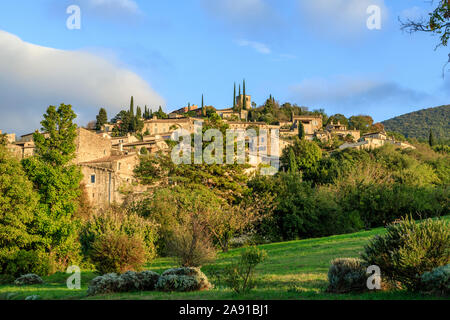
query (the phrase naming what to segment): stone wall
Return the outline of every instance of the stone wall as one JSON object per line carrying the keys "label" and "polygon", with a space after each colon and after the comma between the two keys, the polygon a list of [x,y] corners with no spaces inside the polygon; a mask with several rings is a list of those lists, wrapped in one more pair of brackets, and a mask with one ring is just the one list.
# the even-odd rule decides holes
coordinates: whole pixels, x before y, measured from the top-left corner
{"label": "stone wall", "polygon": [[77,129],[77,137],[75,142],[77,147],[76,154],[75,163],[79,163],[88,162],[97,159],[111,156],[112,142],[108,139],[88,130],[81,128]]}
{"label": "stone wall", "polygon": [[121,201],[121,197],[117,190],[118,179],[115,173],[111,170],[87,164],[80,165],[82,173],[84,177],[82,182],[85,186],[89,200],[96,210],[106,207],[115,202],[120,203]]}

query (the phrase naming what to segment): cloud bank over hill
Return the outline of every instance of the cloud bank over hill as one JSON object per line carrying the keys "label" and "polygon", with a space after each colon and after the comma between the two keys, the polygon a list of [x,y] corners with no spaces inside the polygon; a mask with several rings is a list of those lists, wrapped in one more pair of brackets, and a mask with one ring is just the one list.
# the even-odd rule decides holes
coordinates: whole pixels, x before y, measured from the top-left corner
{"label": "cloud bank over hill", "polygon": [[25,42],[16,36],[0,30],[0,96],[0,129],[9,132],[25,133],[40,128],[40,122],[43,114],[49,105],[57,105],[61,103],[72,104],[79,117],[78,123],[83,125],[94,118],[100,107],[106,107],[111,119],[123,106],[127,106],[131,95],[135,96],[135,104],[142,106],[146,104],[153,107],[166,104],[164,99],[150,87],[148,83],[138,75],[103,58],[87,52],[61,50],[39,46]]}
{"label": "cloud bank over hill", "polygon": [[290,87],[293,99],[313,108],[325,108],[329,114],[342,113],[347,115],[366,114],[372,115],[376,121],[381,121],[394,116],[407,112],[413,106],[418,109],[424,106],[430,106],[439,101],[428,93],[401,86],[397,83],[380,79],[358,76],[335,76],[327,78],[304,79],[301,83]]}

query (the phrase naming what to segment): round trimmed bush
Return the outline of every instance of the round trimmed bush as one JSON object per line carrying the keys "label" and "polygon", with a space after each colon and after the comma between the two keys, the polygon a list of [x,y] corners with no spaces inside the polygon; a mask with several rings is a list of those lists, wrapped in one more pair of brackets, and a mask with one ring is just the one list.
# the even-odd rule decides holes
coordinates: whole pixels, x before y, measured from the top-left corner
{"label": "round trimmed bush", "polygon": [[436,220],[428,219],[418,223],[409,218],[405,218],[399,222],[388,226],[386,234],[374,237],[365,248],[362,258],[367,265],[377,265],[381,270],[382,276],[393,282],[399,282],[401,286],[413,291],[420,291],[422,284],[421,279],[421,275],[438,267],[449,264],[450,260],[450,224],[443,220]]}
{"label": "round trimmed bush", "polygon": [[198,268],[188,268],[184,267],[186,268],[170,269],[164,272],[159,279],[155,289],[168,292],[172,291],[185,292],[195,291],[208,290],[212,287],[207,278],[205,274]]}
{"label": "round trimmed bush", "polygon": [[329,270],[328,275],[329,286],[327,292],[339,293],[360,292],[367,290],[367,281],[366,268],[362,260],[353,258],[339,258],[332,261],[332,264]]}
{"label": "round trimmed bush", "polygon": [[422,291],[435,294],[442,295],[450,295],[450,264],[448,265],[442,266],[434,269],[430,272],[425,272],[421,277],[421,281],[423,286]]}
{"label": "round trimmed bush", "polygon": [[34,285],[39,284],[43,284],[44,282],[38,275],[34,274],[27,274],[20,277],[14,281],[14,284],[19,286]]}

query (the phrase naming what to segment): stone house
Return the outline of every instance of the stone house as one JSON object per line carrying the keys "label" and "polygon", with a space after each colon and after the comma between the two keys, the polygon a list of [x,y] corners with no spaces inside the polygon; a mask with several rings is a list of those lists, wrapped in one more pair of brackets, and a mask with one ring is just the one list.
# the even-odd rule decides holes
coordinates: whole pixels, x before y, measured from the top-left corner
{"label": "stone house", "polygon": [[[144,121],[144,125],[143,132],[145,132],[149,135],[159,135],[173,132],[179,129],[183,129],[193,133],[194,127],[194,119],[190,118],[172,119],[160,119],[156,118]],[[199,121],[201,120],[196,120]]]}
{"label": "stone house", "polygon": [[386,132],[377,132],[373,133],[369,133],[364,135],[355,143],[345,143],[338,148],[342,150],[349,148],[353,148],[361,150],[362,149],[367,150],[379,148],[387,144],[391,144],[402,149],[417,149],[408,143],[404,142],[399,142],[387,136]]}
{"label": "stone house", "polygon": [[310,138],[312,139],[313,135],[317,132],[321,130],[323,126],[322,117],[323,116],[317,115],[311,115],[309,116],[293,116],[293,121],[294,131],[298,132],[299,125],[300,121],[303,125],[304,130],[306,135]]}

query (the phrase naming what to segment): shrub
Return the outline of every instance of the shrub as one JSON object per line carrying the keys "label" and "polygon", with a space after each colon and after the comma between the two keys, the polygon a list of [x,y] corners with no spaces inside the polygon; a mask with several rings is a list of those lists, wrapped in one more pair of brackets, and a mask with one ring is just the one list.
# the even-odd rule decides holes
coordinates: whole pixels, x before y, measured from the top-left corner
{"label": "shrub", "polygon": [[448,264],[450,259],[450,227],[448,222],[441,220],[436,220],[428,219],[416,224],[411,218],[404,218],[399,222],[388,226],[386,235],[376,236],[365,248],[362,257],[366,264],[379,266],[383,275],[393,281],[397,281],[409,290],[416,291],[420,289],[421,282],[420,277],[423,273],[433,270],[435,268]]}
{"label": "shrub", "polygon": [[274,179],[279,179],[277,201],[273,216],[269,219],[264,220],[272,240],[293,240],[301,238],[322,237],[330,235],[354,232],[364,227],[358,213],[351,210],[343,210],[342,206],[339,202],[339,192],[327,186],[315,186],[310,182],[303,182],[298,174],[285,173]]}
{"label": "shrub", "polygon": [[244,293],[249,291],[255,287],[255,270],[256,266],[265,260],[267,256],[267,252],[265,250],[261,250],[256,247],[251,247],[242,251],[239,261],[228,266],[225,271],[225,280],[228,285],[237,293]]}
{"label": "shrub", "polygon": [[188,225],[180,226],[178,227],[170,239],[168,246],[169,254],[177,258],[181,266],[186,267],[200,267],[205,264],[212,262],[216,256],[216,251],[212,243],[212,241],[204,225],[197,219],[193,218]]}
{"label": "shrub", "polygon": [[329,286],[327,290],[329,292],[338,293],[361,292],[367,289],[367,280],[366,269],[361,259],[347,258],[339,258],[332,261],[332,264],[328,272],[328,276]]}
{"label": "shrub", "polygon": [[30,285],[43,284],[44,282],[38,275],[34,274],[27,274],[20,277],[14,281],[14,284],[19,286]]}
{"label": "shrub", "polygon": [[152,291],[156,289],[156,285],[160,277],[160,275],[152,271],[144,271],[136,274],[140,282],[140,290],[143,291]]}
{"label": "shrub", "polygon": [[443,266],[434,269],[430,272],[425,272],[421,277],[421,282],[423,287],[422,291],[435,294],[442,295],[450,295],[450,264]]}
{"label": "shrub", "polygon": [[143,291],[150,291],[154,290],[160,276],[156,273],[151,271],[145,271],[138,273],[131,271],[129,271],[119,276],[114,273],[107,274],[94,278],[89,285],[88,290],[88,295],[90,296],[94,295],[124,292]]}
{"label": "shrub", "polygon": [[159,279],[155,289],[168,292],[172,291],[185,292],[208,290],[212,287],[208,280],[206,276],[200,269],[196,268],[179,268],[177,269],[170,269],[164,272]]}
{"label": "shrub", "polygon": [[121,273],[134,270],[140,270],[146,261],[145,246],[141,238],[133,237],[129,237],[125,235],[120,235],[111,233],[103,236],[95,241],[91,253],[91,258],[98,272],[102,274],[109,273]]}
{"label": "shrub", "polygon": [[6,275],[0,275],[0,285],[6,285],[13,284],[15,280],[14,276],[5,274]]}
{"label": "shrub", "polygon": [[[138,205],[136,209],[142,216],[150,218],[158,224],[160,228],[158,243],[158,250],[161,255],[173,254],[173,248],[170,243],[181,233],[185,232],[179,229],[186,229],[192,225],[194,219],[198,221],[204,220],[205,213],[212,211],[219,211],[223,202],[216,194],[206,187],[194,185],[189,187],[185,187],[181,186],[170,187],[157,189],[150,197],[145,197]],[[203,224],[202,228],[206,228]]]}
{"label": "shrub", "polygon": [[12,253],[2,261],[6,264],[3,268],[2,273],[13,276],[15,278],[21,275],[30,273],[37,274],[42,276],[47,275],[51,273],[51,260],[48,254],[40,251],[26,250],[20,250]]}
{"label": "shrub", "polygon": [[152,222],[141,217],[135,213],[127,211],[117,207],[113,207],[107,210],[102,211],[92,216],[85,224],[82,229],[80,237],[80,241],[82,245],[82,251],[86,258],[90,258],[93,245],[96,240],[107,234],[126,235],[126,236],[139,238],[144,244],[144,250],[146,253],[146,260],[149,261],[156,256],[156,250],[155,243],[157,239],[157,226]]}
{"label": "shrub", "polygon": [[139,291],[140,289],[140,280],[138,277],[136,272],[132,271],[128,271],[123,274],[119,276],[117,280],[118,282],[117,288],[118,292],[128,292]]}
{"label": "shrub", "polygon": [[119,282],[117,274],[113,273],[109,274],[106,274],[102,276],[99,276],[93,279],[89,285],[87,293],[89,297],[90,296],[101,294],[106,294],[111,293],[118,292],[118,288]]}

